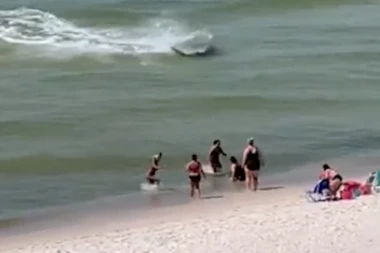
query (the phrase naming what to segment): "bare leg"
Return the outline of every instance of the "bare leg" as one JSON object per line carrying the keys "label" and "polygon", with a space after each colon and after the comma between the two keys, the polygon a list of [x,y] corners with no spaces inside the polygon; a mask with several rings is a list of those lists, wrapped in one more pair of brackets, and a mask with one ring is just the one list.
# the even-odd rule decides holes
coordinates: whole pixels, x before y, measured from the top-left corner
{"label": "bare leg", "polygon": [[192,182],[190,182],[190,186],[191,188],[190,193],[190,197],[193,198],[194,196],[194,183]]}
{"label": "bare leg", "polygon": [[246,181],[245,179],[246,189],[249,190],[250,186],[250,179],[249,170],[246,168],[245,167]]}
{"label": "bare leg", "polygon": [[256,191],[258,186],[258,181],[256,177],[255,177],[253,181],[254,182],[253,185],[253,190]]}
{"label": "bare leg", "polygon": [[258,187],[258,171],[254,171],[253,174],[253,190],[256,191]]}
{"label": "bare leg", "polygon": [[249,187],[249,174],[247,169],[246,168],[244,169],[245,173],[245,187],[248,191]]}
{"label": "bare leg", "polygon": [[252,190],[253,190],[254,186],[254,179],[252,171],[249,172],[250,176],[249,174],[250,178],[250,182],[249,189]]}
{"label": "bare leg", "polygon": [[255,184],[256,186],[255,181],[255,176],[254,171],[251,171],[249,172],[250,176],[250,190],[254,191],[255,189]]}
{"label": "bare leg", "polygon": [[197,185],[195,186],[197,190],[197,196],[199,200],[201,196],[201,194],[199,184],[199,182],[195,184]]}
{"label": "bare leg", "polygon": [[235,176],[234,178],[235,172],[235,167],[231,167],[230,172],[230,179],[233,181],[235,181]]}
{"label": "bare leg", "polygon": [[153,176],[148,176],[146,179],[149,184],[157,184],[157,186],[160,182],[161,181]]}
{"label": "bare leg", "polygon": [[256,191],[259,184],[259,171],[252,171],[252,181],[253,185],[252,186],[254,187],[252,187],[254,191]]}
{"label": "bare leg", "polygon": [[218,172],[217,171],[216,165],[212,163],[211,166],[213,170],[214,173]]}

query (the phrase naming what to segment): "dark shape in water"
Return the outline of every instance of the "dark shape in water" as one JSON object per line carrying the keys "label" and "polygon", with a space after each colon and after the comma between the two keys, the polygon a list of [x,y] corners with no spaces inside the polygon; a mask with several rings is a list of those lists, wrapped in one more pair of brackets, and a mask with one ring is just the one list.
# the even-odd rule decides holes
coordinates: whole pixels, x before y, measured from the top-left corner
{"label": "dark shape in water", "polygon": [[202,57],[218,55],[221,52],[216,47],[212,46],[207,47],[207,49],[200,51],[189,52],[185,52],[177,48],[172,46],[171,49],[177,54],[184,57]]}

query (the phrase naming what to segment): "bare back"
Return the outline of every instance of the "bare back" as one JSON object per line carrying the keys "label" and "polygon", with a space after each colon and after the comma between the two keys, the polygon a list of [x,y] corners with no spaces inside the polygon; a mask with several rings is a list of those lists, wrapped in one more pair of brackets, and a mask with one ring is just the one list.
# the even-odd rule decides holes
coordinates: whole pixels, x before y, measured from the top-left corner
{"label": "bare back", "polygon": [[199,161],[192,161],[188,163],[186,167],[189,174],[189,176],[196,176],[200,175],[202,171],[202,167]]}

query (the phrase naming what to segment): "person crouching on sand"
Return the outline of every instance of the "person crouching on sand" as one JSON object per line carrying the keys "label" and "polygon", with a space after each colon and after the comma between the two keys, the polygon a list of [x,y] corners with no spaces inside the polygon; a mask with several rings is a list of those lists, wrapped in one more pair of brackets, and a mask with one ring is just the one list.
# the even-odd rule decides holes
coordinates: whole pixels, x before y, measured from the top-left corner
{"label": "person crouching on sand", "polygon": [[333,169],[327,164],[323,164],[322,169],[323,167],[323,171],[321,173],[319,178],[322,180],[325,179],[327,179],[331,181],[333,177],[337,175],[337,172]]}
{"label": "person crouching on sand", "polygon": [[195,189],[197,193],[199,199],[201,194],[200,191],[200,186],[201,176],[203,176],[206,180],[206,176],[202,168],[201,164],[198,160],[197,154],[193,154],[191,158],[191,161],[186,165],[186,169],[188,173],[190,182],[190,189],[191,187],[190,193],[190,197],[194,198]]}
{"label": "person crouching on sand", "polygon": [[211,167],[212,167],[214,174],[222,169],[222,165],[220,161],[220,155],[227,156],[227,155],[224,151],[221,146],[221,141],[219,140],[215,140],[214,139],[213,144],[209,152],[209,161]]}
{"label": "person crouching on sand", "polygon": [[230,178],[233,182],[238,181],[245,181],[246,179],[246,177],[244,169],[238,162],[236,158],[237,157],[231,156],[230,159],[231,164],[230,171]]}
{"label": "person crouching on sand", "polygon": [[323,181],[327,181],[327,183],[329,190],[329,194],[333,200],[335,198],[338,191],[342,184],[342,180],[343,180],[342,176],[339,174],[332,168],[327,164],[325,164],[321,167],[323,167],[323,170],[320,176],[320,179]]}
{"label": "person crouching on sand", "polygon": [[258,186],[258,182],[259,172],[262,165],[264,165],[263,157],[261,152],[259,148],[255,145],[254,140],[255,139],[252,138],[248,139],[248,144],[243,153],[242,166],[243,164],[246,174],[246,187],[248,190],[252,190],[256,191]]}
{"label": "person crouching on sand", "polygon": [[146,175],[146,179],[149,184],[155,184],[159,185],[160,181],[156,176],[156,172],[160,169],[159,163],[162,157],[162,153],[161,152],[157,154],[152,156],[152,160],[151,165]]}
{"label": "person crouching on sand", "polygon": [[315,187],[313,191],[315,193],[317,193],[323,195],[327,197],[327,200],[335,200],[339,199],[337,195],[343,183],[343,179],[341,175],[339,174],[327,164],[322,165],[323,170],[319,177],[320,180]]}

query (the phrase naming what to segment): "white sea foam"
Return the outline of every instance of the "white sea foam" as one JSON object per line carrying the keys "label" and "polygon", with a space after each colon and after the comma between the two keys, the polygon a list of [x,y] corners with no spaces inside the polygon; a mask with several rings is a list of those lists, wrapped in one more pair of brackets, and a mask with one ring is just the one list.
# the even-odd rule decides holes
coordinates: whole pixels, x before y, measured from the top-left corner
{"label": "white sea foam", "polygon": [[120,27],[104,28],[80,27],[71,22],[56,16],[50,13],[35,9],[20,8],[14,10],[0,11],[0,40],[7,43],[27,46],[33,48],[33,53],[40,52],[54,57],[84,54],[128,54],[165,53],[171,52],[170,46],[180,43],[183,43],[187,41],[191,44],[200,40],[204,43],[209,43],[203,38],[213,38],[209,32],[201,30],[193,31],[183,24],[175,20],[160,18],[149,20],[143,24],[133,27]]}

